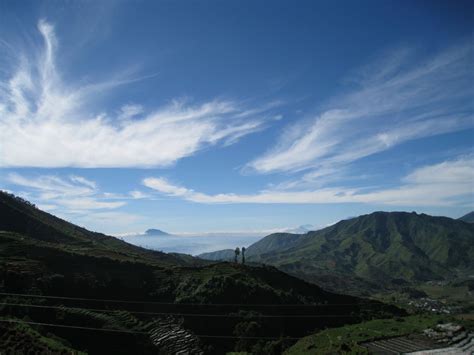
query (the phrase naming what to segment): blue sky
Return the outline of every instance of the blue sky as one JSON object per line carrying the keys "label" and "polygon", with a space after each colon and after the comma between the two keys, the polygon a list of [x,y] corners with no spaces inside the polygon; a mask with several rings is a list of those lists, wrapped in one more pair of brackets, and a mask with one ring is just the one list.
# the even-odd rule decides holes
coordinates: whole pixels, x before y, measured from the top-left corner
{"label": "blue sky", "polygon": [[173,233],[202,234],[214,232],[260,235],[305,224],[321,227],[341,219],[378,210],[403,210],[458,217],[474,208],[473,102],[474,94],[473,1],[302,1],[297,3],[290,1],[46,1],[0,1],[0,188],[25,197],[50,212],[91,229],[111,234],[137,233],[153,226]]}

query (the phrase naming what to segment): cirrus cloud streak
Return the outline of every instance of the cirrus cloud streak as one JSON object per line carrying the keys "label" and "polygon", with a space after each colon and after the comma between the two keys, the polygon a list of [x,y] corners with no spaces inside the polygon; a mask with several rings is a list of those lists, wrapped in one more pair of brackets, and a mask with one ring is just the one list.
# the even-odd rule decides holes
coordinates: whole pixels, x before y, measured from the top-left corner
{"label": "cirrus cloud streak", "polygon": [[[56,62],[58,43],[53,26],[45,21],[39,21],[38,29],[43,39],[43,46],[40,52],[22,54],[10,63],[12,67],[10,77],[0,79],[0,167],[79,167],[86,168],[109,167],[160,167],[172,165],[181,158],[187,157],[206,147],[220,143],[225,145],[232,144],[248,134],[264,129],[265,109],[243,108],[243,104],[230,100],[216,100],[195,104],[189,104],[182,100],[175,100],[167,105],[148,110],[137,104],[125,103],[114,112],[93,112],[90,104],[113,93],[118,87],[141,79],[128,76],[115,76],[109,81],[75,86],[62,80]],[[10,50],[10,57],[16,55],[11,53],[14,46],[2,46],[1,50]]]}
{"label": "cirrus cloud streak", "polygon": [[198,203],[206,203],[210,204],[221,203],[227,204],[242,203],[251,203],[266,204],[273,203],[296,204],[354,203],[366,203],[392,205],[433,206],[448,206],[463,203],[472,204],[474,193],[474,159],[470,156],[426,166],[416,169],[402,180],[402,184],[395,188],[380,189],[372,191],[366,191],[359,189],[340,187],[321,188],[314,190],[263,190],[254,194],[236,194],[232,193],[214,194],[207,194],[174,184],[163,178],[150,177],[143,180],[143,185],[162,194]]}
{"label": "cirrus cloud streak", "polygon": [[467,129],[474,127],[473,104],[474,100],[472,60],[472,42],[447,49],[428,59],[420,60],[413,51],[405,49],[390,53],[371,65],[353,82],[355,88],[344,94],[337,95],[329,100],[326,106],[320,113],[290,125],[282,133],[275,146],[259,157],[248,163],[245,169],[259,173],[292,172],[307,171],[304,180],[317,180],[327,174],[331,174],[360,159],[388,149],[407,141]]}

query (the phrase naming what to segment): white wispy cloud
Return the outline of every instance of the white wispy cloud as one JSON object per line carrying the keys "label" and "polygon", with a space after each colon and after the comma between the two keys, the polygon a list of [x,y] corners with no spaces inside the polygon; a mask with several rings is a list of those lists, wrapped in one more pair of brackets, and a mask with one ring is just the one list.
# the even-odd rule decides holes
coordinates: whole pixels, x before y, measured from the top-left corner
{"label": "white wispy cloud", "polygon": [[290,191],[264,190],[255,194],[242,194],[226,193],[210,195],[192,190],[181,186],[175,185],[163,178],[147,178],[143,180],[143,184],[148,187],[169,196],[178,197],[182,198],[186,200],[201,203],[323,203],[346,202],[342,196],[337,196],[342,190],[330,188],[313,191]]}
{"label": "white wispy cloud", "polygon": [[279,189],[263,190],[254,194],[241,194],[227,193],[211,195],[199,192],[174,184],[163,178],[150,177],[143,180],[143,184],[149,188],[166,195],[194,202],[211,204],[220,203],[263,203],[310,204],[341,203],[368,203],[392,205],[433,206],[447,206],[457,204],[461,201],[472,203],[474,199],[474,159],[471,155],[433,165],[426,166],[416,169],[404,178],[399,187],[388,189],[379,189],[367,192],[360,189],[337,187],[302,190],[283,190]]}
{"label": "white wispy cloud", "polygon": [[115,209],[125,205],[126,202],[122,200],[111,199],[105,194],[100,192],[95,182],[82,177],[73,175],[66,177],[61,177],[49,175],[44,175],[33,177],[28,177],[15,173],[11,173],[5,178],[8,183],[25,189],[29,199],[38,202],[38,206],[46,206],[46,209],[51,210],[55,209],[64,213],[80,212],[81,213],[92,210]]}
{"label": "white wispy cloud", "polygon": [[394,205],[457,205],[465,203],[468,205],[474,205],[474,156],[467,156],[454,160],[446,161],[433,165],[421,167],[415,170],[403,179],[403,184],[397,188],[380,190],[364,194],[358,198],[363,202],[367,202],[382,203]]}
{"label": "white wispy cloud", "polygon": [[133,190],[129,192],[129,196],[130,196],[134,199],[143,199],[151,197],[147,194],[139,190]]}
{"label": "white wispy cloud", "polygon": [[57,176],[49,175],[44,175],[32,178],[26,177],[17,173],[10,173],[7,177],[8,182],[17,186],[25,187],[40,193],[43,199],[63,197],[82,196],[89,196],[95,192],[95,183],[82,177],[75,176],[71,176],[67,179],[61,178]]}
{"label": "white wispy cloud", "polygon": [[38,208],[82,226],[105,233],[114,233],[127,231],[145,222],[146,218],[138,214],[122,209],[129,201],[135,199],[150,198],[149,194],[136,190],[125,194],[104,192],[96,182],[81,176],[75,175],[62,176],[54,175],[41,175],[27,176],[16,173],[11,173],[2,178],[3,183],[7,183],[15,189],[15,194],[35,203]]}
{"label": "white wispy cloud", "polygon": [[355,82],[356,89],[332,98],[321,113],[295,123],[283,131],[276,145],[262,156],[255,159],[246,166],[246,170],[250,170],[260,173],[309,171],[307,178],[319,178],[325,174],[330,174],[361,158],[383,151],[406,141],[465,129],[474,127],[473,105],[474,99],[472,61],[472,43],[445,50],[434,57],[423,61],[418,59],[411,50],[403,50],[388,54],[377,62],[364,69]]}
{"label": "white wispy cloud", "polygon": [[17,55],[11,75],[0,81],[0,167],[156,167],[167,166],[210,145],[234,143],[244,136],[264,128],[266,108],[245,108],[243,104],[230,100],[216,100],[192,105],[182,100],[176,100],[167,105],[147,110],[139,104],[131,103],[124,104],[118,109],[106,109],[99,112],[92,112],[93,103],[111,93],[120,86],[142,79],[125,75],[115,75],[109,81],[79,85],[63,82],[56,61],[58,43],[53,26],[45,21],[40,21],[37,27],[43,39],[43,46],[39,53],[34,52]]}

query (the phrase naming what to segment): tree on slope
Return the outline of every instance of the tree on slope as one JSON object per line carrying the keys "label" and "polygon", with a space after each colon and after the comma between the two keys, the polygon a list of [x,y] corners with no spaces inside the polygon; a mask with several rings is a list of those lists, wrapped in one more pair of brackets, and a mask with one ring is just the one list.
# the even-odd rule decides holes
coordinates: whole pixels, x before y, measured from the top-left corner
{"label": "tree on slope", "polygon": [[238,246],[235,250],[235,258],[234,260],[236,264],[238,261],[238,257],[240,253],[240,250]]}

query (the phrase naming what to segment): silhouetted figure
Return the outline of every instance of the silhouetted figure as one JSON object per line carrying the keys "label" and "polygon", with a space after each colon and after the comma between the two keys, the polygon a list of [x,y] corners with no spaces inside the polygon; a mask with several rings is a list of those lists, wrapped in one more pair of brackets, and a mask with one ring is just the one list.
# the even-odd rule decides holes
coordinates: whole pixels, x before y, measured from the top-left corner
{"label": "silhouetted figure", "polygon": [[240,253],[240,249],[237,247],[235,250],[235,263],[238,263],[238,257]]}
{"label": "silhouetted figure", "polygon": [[241,250],[242,254],[242,264],[245,264],[245,254],[246,248],[244,247],[243,246]]}

